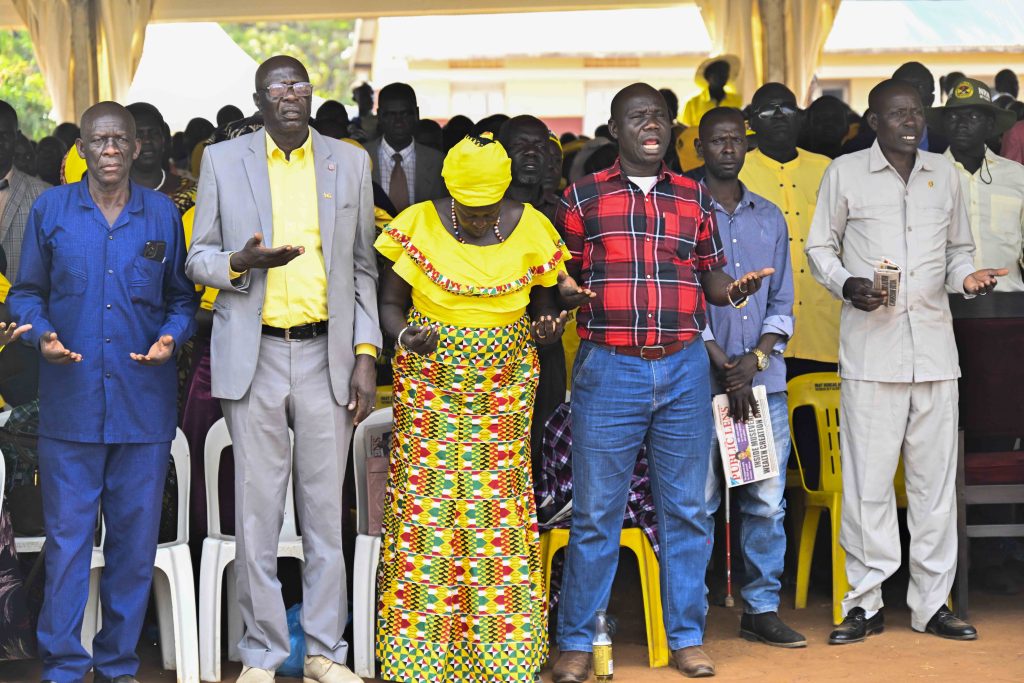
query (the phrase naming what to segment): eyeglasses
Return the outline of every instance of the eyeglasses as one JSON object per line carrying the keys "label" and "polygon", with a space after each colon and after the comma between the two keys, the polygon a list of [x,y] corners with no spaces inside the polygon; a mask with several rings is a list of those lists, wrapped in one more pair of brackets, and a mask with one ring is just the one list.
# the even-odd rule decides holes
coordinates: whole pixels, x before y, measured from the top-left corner
{"label": "eyeglasses", "polygon": [[955,124],[963,121],[967,121],[971,123],[979,123],[987,118],[986,113],[978,110],[970,110],[966,111],[945,111],[945,117],[950,123]]}
{"label": "eyeglasses", "polygon": [[755,110],[756,116],[763,120],[767,120],[771,118],[777,113],[785,117],[794,116],[798,111],[795,107],[788,105],[778,104],[768,105]]}
{"label": "eyeglasses", "polygon": [[285,96],[290,88],[297,97],[308,97],[312,95],[313,89],[313,85],[308,82],[297,82],[292,84],[280,83],[272,83],[265,87],[258,89],[266,92],[269,98],[274,99],[279,99]]}

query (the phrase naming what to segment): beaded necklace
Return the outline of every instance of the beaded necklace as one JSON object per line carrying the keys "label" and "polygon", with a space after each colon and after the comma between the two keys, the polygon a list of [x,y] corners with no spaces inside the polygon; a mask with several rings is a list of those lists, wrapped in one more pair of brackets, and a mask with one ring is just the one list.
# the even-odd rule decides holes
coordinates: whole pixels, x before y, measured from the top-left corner
{"label": "beaded necklace", "polygon": [[[451,201],[451,217],[453,228],[453,232],[456,239],[461,243],[465,244],[467,243],[461,235],[458,221],[456,215],[454,197]],[[496,238],[499,243],[504,242],[505,240],[501,233],[499,228],[501,219],[500,210],[498,217],[492,227],[493,232]]]}

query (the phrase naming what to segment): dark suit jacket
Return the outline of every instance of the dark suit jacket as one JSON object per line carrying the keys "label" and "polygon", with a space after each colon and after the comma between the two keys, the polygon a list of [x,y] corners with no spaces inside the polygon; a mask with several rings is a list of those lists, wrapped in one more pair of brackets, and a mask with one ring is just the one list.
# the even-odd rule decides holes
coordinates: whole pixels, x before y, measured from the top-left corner
{"label": "dark suit jacket", "polygon": [[7,256],[6,278],[13,284],[17,278],[24,232],[32,204],[38,196],[52,186],[39,179],[15,169],[11,173],[9,189],[3,191],[10,193],[0,218],[0,244]]}
{"label": "dark suit jacket", "polygon": [[[448,196],[448,192],[441,176],[443,157],[439,151],[418,143],[414,143],[416,160],[415,164],[414,195],[411,199],[415,203],[426,201]],[[366,143],[365,147],[370,156],[372,163],[372,174],[374,182],[381,184],[380,170],[381,166],[379,156],[381,137]]]}

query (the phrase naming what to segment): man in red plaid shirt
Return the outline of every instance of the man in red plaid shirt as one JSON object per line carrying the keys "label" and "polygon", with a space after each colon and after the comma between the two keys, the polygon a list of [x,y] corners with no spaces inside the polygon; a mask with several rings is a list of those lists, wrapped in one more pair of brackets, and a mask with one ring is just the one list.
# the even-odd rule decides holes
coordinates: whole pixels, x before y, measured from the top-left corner
{"label": "man in red plaid shirt", "polygon": [[619,158],[612,167],[581,179],[567,189],[555,220],[573,256],[567,267],[577,282],[597,295],[579,309],[577,320],[581,344],[574,366],[571,411],[573,435],[573,511],[557,634],[560,655],[554,669],[554,683],[575,683],[587,680],[595,612],[607,607],[618,558],[620,530],[637,452],[646,444],[658,523],[663,610],[668,641],[677,667],[687,676],[712,676],[715,666],[702,649],[705,614],[704,577],[710,546],[702,523],[712,419],[708,357],[699,336],[705,324],[705,299],[713,305],[742,307],[772,269],[749,273],[736,282],[722,271],[725,261],[710,193],[688,178],[670,172],[662,160],[670,140],[671,123],[663,96],[648,84],[634,84],[620,91],[612,101],[609,129],[619,146]]}

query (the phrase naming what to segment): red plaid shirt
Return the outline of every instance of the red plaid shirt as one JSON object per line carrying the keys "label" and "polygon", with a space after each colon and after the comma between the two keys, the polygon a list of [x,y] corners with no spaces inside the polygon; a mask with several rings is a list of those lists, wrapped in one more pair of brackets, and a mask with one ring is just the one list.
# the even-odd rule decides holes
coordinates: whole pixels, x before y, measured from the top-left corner
{"label": "red plaid shirt", "polygon": [[662,166],[657,182],[647,196],[626,178],[617,160],[612,167],[580,179],[566,190],[555,220],[573,258],[566,266],[581,285],[592,289],[597,295],[593,302],[580,307],[576,320],[580,338],[613,346],[663,345],[689,339],[700,333],[705,324],[705,301],[696,273],[726,265],[710,194],[697,183]]}

